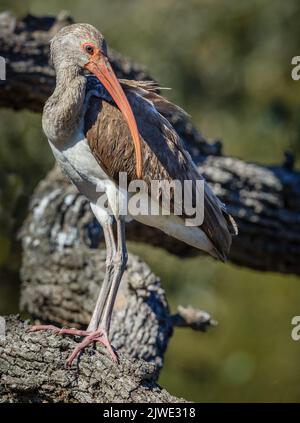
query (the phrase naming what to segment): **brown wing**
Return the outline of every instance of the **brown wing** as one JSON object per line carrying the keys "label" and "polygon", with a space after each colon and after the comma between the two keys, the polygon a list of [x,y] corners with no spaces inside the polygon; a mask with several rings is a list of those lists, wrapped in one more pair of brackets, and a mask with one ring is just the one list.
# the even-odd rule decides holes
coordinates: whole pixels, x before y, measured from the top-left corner
{"label": "brown wing", "polygon": [[[150,186],[151,180],[178,180],[182,182],[186,180],[196,181],[203,178],[198,172],[189,154],[184,147],[182,141],[168,120],[162,114],[171,114],[175,109],[184,113],[181,109],[164,99],[155,92],[155,86],[148,83],[142,83],[135,81],[121,81],[122,85],[135,116],[141,138],[143,162],[143,179]],[[85,117],[85,133],[91,150],[101,166],[112,179],[118,181],[119,172],[127,172],[128,182],[136,179],[135,159],[134,148],[130,132],[127,124],[118,108],[106,101],[92,97]],[[235,232],[232,225],[233,219],[227,214],[223,205],[205,183],[204,216],[204,221],[201,228],[213,243],[221,259],[227,257],[231,244],[231,232]]]}

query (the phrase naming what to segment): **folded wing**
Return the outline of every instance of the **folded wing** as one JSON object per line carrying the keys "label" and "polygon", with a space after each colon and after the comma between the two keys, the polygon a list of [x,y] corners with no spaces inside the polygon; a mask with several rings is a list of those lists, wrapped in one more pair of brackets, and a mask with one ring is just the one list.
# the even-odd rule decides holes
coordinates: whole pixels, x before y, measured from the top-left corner
{"label": "folded wing", "polygon": [[[152,180],[178,180],[183,184],[184,180],[192,181],[191,202],[195,206],[195,185],[197,180],[204,180],[196,168],[182,141],[169,120],[174,112],[184,114],[186,113],[177,106],[169,102],[157,93],[158,86],[152,82],[145,82],[120,80],[133,111],[141,138],[143,162],[143,179],[149,186]],[[121,113],[107,94],[103,93],[100,97],[91,96],[85,117],[85,134],[91,151],[108,176],[118,182],[119,172],[127,172],[128,182],[136,179],[136,169],[134,147],[128,126]],[[213,244],[220,258],[225,259],[228,255],[231,243],[231,235],[237,233],[236,225],[233,219],[226,211],[225,207],[205,182],[204,207],[204,220],[201,227]],[[174,209],[181,206],[173,196],[172,200]]]}

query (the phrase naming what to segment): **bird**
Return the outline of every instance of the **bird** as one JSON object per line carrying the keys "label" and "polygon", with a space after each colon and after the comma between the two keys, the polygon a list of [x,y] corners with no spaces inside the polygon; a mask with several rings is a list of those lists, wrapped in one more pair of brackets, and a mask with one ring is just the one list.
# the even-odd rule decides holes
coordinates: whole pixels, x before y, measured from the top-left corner
{"label": "bird", "polygon": [[[110,64],[106,42],[101,32],[90,24],[78,23],[63,27],[50,41],[50,57],[56,73],[56,85],[53,93],[45,103],[42,118],[43,129],[55,158],[62,170],[89,202],[91,209],[102,228],[106,247],[106,272],[87,330],[60,328],[53,325],[35,325],[30,328],[31,332],[50,330],[56,333],[83,337],[67,360],[67,365],[71,366],[75,358],[89,345],[97,342],[103,345],[113,361],[118,362],[118,354],[110,343],[109,332],[114,303],[127,262],[125,227],[128,221],[135,220],[154,227],[173,237],[193,246],[218,259],[225,261],[229,253],[233,235],[237,235],[237,225],[223,203],[218,199],[197,169],[182,140],[170,121],[172,113],[186,114],[183,110],[163,97],[159,86],[156,82],[118,79]],[[189,192],[191,203],[195,204],[197,181],[203,182],[203,221],[197,225],[187,225],[184,215],[175,213],[181,202],[175,198],[174,192],[170,193],[170,214],[144,214],[120,213],[123,205],[127,205],[132,197],[127,186],[123,187],[119,182],[120,174],[126,174],[127,183],[138,181],[149,187],[152,181],[192,181],[192,188]],[[160,193],[155,200],[160,210],[164,208]],[[99,199],[103,194],[107,195],[105,203]]]}

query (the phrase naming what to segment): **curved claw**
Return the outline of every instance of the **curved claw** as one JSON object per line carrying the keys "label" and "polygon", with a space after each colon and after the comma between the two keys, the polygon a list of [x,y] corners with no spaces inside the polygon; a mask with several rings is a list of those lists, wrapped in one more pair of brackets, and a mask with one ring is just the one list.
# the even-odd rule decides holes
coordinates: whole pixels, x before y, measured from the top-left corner
{"label": "curved claw", "polygon": [[71,367],[72,364],[74,360],[82,350],[92,343],[94,342],[98,342],[104,346],[108,350],[109,354],[114,362],[118,363],[118,357],[116,353],[114,351],[108,339],[108,337],[106,331],[101,329],[91,333],[80,343],[79,343],[68,358],[66,363],[67,367]]}

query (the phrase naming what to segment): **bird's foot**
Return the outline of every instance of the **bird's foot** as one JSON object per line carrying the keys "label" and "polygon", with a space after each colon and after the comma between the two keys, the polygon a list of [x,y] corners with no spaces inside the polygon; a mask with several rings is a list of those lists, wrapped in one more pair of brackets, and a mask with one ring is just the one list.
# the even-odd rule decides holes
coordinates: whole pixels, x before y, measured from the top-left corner
{"label": "bird's foot", "polygon": [[89,333],[81,343],[80,342],[69,357],[66,363],[69,367],[71,366],[74,360],[82,350],[92,343],[94,342],[98,342],[103,345],[107,349],[109,354],[114,362],[118,362],[118,358],[109,341],[107,331],[103,329],[97,329],[97,330]]}
{"label": "bird's foot", "polygon": [[113,361],[118,362],[118,358],[112,347],[108,338],[107,330],[103,329],[98,329],[95,331],[88,331],[73,329],[66,329],[57,327],[53,325],[34,325],[29,328],[28,332],[35,332],[40,331],[49,330],[57,334],[63,334],[77,336],[85,336],[84,340],[76,346],[72,353],[67,360],[66,364],[69,368],[71,366],[74,360],[82,350],[94,342],[98,342],[105,346],[109,353]]}

